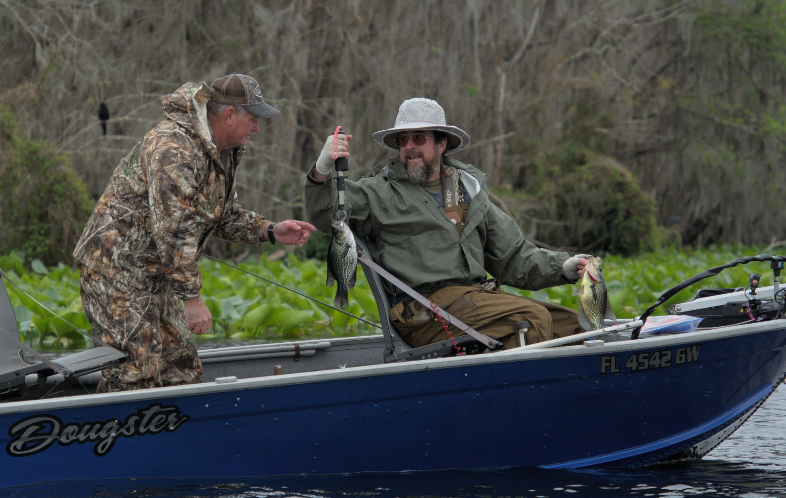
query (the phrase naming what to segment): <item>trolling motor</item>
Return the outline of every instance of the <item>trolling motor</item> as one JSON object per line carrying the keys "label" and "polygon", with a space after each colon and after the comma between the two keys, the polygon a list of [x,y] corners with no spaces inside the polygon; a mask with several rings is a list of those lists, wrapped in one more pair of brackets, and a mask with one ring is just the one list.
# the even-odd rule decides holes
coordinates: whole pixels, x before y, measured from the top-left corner
{"label": "trolling motor", "polygon": [[[756,296],[760,281],[760,274],[751,274],[749,278],[749,286],[745,291],[744,296],[739,293],[737,299],[732,298],[723,300],[701,308],[697,307],[700,301],[692,302],[674,306],[670,312],[674,314],[683,314],[704,318],[698,327],[727,325],[744,322],[749,320],[756,321],[786,317],[786,288],[780,290],[779,285],[780,274],[786,262],[786,256],[765,255],[761,255],[738,258],[724,265],[709,269],[690,278],[663,293],[658,300],[641,315],[640,320],[646,322],[647,318],[661,305],[680,291],[704,279],[718,274],[725,269],[744,264],[755,262],[769,262],[774,275],[773,300],[759,300]],[[717,299],[721,299],[720,295],[737,291],[743,289],[722,289]],[[631,338],[635,340],[639,338],[641,327],[632,332]]]}

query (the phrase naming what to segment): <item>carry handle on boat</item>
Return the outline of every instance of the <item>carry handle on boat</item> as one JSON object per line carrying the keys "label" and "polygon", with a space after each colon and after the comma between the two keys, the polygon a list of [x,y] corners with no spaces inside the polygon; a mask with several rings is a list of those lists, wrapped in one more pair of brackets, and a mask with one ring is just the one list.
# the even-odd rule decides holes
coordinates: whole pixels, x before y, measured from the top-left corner
{"label": "carry handle on boat", "polygon": [[[764,255],[759,255],[734,259],[729,263],[713,268],[709,269],[690,278],[663,293],[658,300],[643,313],[640,318],[643,326],[649,316],[662,304],[682,290],[706,278],[717,275],[725,269],[743,264],[747,264],[753,262],[770,262],[775,278],[774,294],[778,293],[778,279],[786,261],[786,257],[782,256]],[[639,338],[641,326],[632,331],[631,339],[634,340]]]}

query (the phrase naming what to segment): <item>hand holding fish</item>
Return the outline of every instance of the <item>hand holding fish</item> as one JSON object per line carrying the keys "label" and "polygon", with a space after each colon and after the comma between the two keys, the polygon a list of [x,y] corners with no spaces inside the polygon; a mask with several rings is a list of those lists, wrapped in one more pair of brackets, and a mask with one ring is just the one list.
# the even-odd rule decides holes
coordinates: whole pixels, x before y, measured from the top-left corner
{"label": "hand holding fish", "polygon": [[[296,245],[301,248],[307,241],[312,231],[316,231],[316,228],[308,222],[295,220],[288,220],[275,223],[273,230],[276,242],[280,242],[289,245]],[[265,233],[268,231],[265,228]]]}
{"label": "hand holding fish", "polygon": [[339,134],[334,149],[334,142],[333,144],[334,135],[329,136],[317,160],[316,165],[315,179],[320,181],[325,179],[331,172],[336,159],[332,156],[335,152],[339,157],[349,157],[348,142],[352,139],[352,135],[347,135]]}
{"label": "hand holding fish", "polygon": [[[579,306],[578,321],[585,330],[594,330],[603,328],[605,319],[617,321],[609,300],[601,264],[601,258],[588,256],[589,260],[585,266],[581,280],[574,294],[579,296]],[[580,259],[581,255],[573,257]]]}
{"label": "hand holding fish", "polygon": [[572,280],[576,280],[583,277],[585,267],[589,264],[590,255],[580,254],[567,259],[563,264],[563,271],[568,278]]}

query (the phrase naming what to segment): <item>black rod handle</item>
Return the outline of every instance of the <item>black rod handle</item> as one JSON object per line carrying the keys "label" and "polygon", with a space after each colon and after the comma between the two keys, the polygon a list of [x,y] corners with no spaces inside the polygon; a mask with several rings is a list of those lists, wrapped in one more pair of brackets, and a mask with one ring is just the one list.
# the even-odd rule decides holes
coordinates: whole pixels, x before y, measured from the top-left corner
{"label": "black rod handle", "polygon": [[[349,167],[348,162],[348,157],[340,157],[335,160],[335,168],[337,172],[344,172],[348,171]],[[341,130],[337,133],[342,134],[345,134],[343,130]],[[343,191],[343,184],[341,189]]]}

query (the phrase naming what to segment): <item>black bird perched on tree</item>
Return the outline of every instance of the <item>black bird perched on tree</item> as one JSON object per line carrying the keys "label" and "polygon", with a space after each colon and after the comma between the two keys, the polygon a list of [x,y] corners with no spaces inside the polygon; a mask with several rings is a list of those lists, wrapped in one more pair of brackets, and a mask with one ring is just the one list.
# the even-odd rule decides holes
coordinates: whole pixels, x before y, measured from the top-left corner
{"label": "black bird perched on tree", "polygon": [[105,103],[102,102],[99,107],[98,113],[98,117],[101,123],[101,127],[104,135],[106,135],[106,122],[110,117],[109,110]]}

